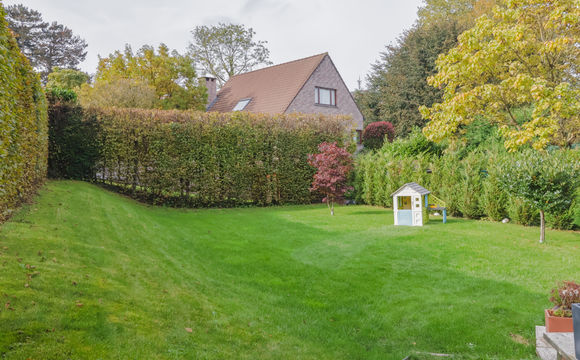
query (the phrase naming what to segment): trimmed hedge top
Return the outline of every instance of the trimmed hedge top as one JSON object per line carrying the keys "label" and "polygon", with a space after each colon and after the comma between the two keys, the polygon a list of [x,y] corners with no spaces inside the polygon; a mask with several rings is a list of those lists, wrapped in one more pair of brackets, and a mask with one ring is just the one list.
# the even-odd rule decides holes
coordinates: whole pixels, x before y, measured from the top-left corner
{"label": "trimmed hedge top", "polygon": [[[350,118],[300,114],[278,115],[241,112],[227,113],[209,113],[194,111],[127,109],[104,109],[91,108],[83,110],[84,129],[90,129],[82,139],[94,137],[98,144],[98,149],[88,149],[92,154],[99,153],[94,165],[82,166],[84,170],[94,168],[94,178],[141,200],[156,204],[193,207],[257,205],[296,203],[307,203],[313,200],[309,188],[315,170],[307,164],[307,154],[316,152],[317,145],[325,141],[343,143],[350,138],[347,131]],[[78,177],[87,177],[85,172]],[[74,173],[66,177],[77,177]],[[69,124],[75,128],[79,124]]]}

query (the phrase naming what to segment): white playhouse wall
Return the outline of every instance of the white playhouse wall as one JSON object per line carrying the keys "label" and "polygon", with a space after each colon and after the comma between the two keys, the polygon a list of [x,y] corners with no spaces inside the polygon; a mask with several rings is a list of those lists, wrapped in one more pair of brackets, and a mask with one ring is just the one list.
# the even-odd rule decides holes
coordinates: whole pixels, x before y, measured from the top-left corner
{"label": "white playhouse wall", "polygon": [[423,209],[424,205],[423,201],[423,197],[421,194],[409,187],[406,187],[399,192],[393,196],[394,220],[394,224],[398,226],[398,204],[397,197],[408,196],[412,197],[411,198],[412,226],[423,226]]}

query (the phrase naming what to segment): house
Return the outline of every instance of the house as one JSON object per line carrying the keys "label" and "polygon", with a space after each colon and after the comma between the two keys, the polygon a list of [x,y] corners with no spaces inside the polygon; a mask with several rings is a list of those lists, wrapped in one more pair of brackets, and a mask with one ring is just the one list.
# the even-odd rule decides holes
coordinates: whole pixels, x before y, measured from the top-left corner
{"label": "house", "polygon": [[335,115],[352,115],[357,136],[360,142],[363,128],[363,116],[346,85],[327,52],[305,58],[288,62],[233,76],[229,79],[217,93],[215,78],[205,77],[206,85],[208,89],[208,103],[207,110],[219,112],[244,111],[259,113],[286,114],[296,112]]}
{"label": "house", "polygon": [[392,194],[393,198],[394,224],[395,225],[423,226],[428,220],[428,195],[431,192],[413,181],[405,184]]}

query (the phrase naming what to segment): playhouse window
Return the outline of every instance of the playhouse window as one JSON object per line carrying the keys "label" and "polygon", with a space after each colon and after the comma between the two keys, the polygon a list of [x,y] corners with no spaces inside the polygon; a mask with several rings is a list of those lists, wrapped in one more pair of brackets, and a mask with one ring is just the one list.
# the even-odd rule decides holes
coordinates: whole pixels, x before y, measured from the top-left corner
{"label": "playhouse window", "polygon": [[398,206],[398,210],[410,210],[412,209],[411,204],[411,197],[409,196],[400,196],[398,197],[397,198]]}

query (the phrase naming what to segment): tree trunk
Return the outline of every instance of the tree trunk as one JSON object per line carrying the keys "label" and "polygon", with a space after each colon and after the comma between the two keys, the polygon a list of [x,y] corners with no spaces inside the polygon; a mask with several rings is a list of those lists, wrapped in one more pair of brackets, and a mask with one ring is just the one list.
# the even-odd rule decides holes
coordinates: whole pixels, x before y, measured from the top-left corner
{"label": "tree trunk", "polygon": [[334,213],[334,201],[332,201],[331,208],[331,214],[333,217]]}
{"label": "tree trunk", "polygon": [[541,228],[540,241],[538,242],[543,243],[544,243],[545,239],[545,215],[543,210],[540,210],[540,217],[541,225],[540,223]]}

